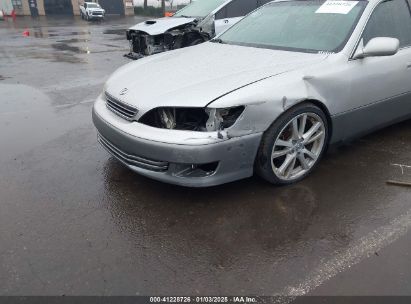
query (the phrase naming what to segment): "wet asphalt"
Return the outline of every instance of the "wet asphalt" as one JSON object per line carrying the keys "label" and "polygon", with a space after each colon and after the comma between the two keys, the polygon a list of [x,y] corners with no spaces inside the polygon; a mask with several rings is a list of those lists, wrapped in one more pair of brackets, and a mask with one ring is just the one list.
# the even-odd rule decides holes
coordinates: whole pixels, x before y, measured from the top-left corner
{"label": "wet asphalt", "polygon": [[[307,179],[293,186],[273,187],[256,177],[208,189],[189,189],[160,183],[134,174],[110,156],[96,142],[96,132],[91,121],[92,102],[102,90],[105,79],[116,69],[130,61],[122,56],[128,49],[123,30],[143,19],[137,17],[125,18],[112,17],[103,22],[89,23],[76,18],[47,18],[34,19],[20,17],[16,22],[0,21],[0,295],[336,295],[411,295],[410,235],[411,217],[411,188],[386,185],[388,179],[411,181],[411,146],[411,121],[400,123],[338,148],[331,149],[316,171]],[[29,38],[22,35],[25,29],[30,30]]]}

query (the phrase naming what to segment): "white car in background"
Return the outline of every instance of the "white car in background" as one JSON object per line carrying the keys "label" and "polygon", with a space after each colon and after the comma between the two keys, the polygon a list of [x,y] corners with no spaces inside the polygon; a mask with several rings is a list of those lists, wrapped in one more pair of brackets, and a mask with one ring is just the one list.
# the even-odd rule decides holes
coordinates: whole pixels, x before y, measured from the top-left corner
{"label": "white car in background", "polygon": [[130,43],[130,53],[125,56],[136,60],[137,59],[150,55],[174,49],[182,48],[199,44],[209,40],[236,23],[249,13],[262,5],[272,0],[197,0],[186,6],[171,17],[166,17],[158,19],[147,20],[134,26],[127,30],[126,36]]}
{"label": "white car in background", "polygon": [[94,19],[104,19],[105,15],[105,11],[98,3],[92,2],[84,2],[80,7],[80,12],[81,18],[86,20],[88,21]]}

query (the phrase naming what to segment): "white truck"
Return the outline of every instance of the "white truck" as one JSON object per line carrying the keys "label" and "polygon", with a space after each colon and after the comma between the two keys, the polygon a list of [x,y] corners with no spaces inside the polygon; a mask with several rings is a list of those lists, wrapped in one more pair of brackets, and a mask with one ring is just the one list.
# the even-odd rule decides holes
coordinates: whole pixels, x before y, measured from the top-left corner
{"label": "white truck", "polygon": [[85,2],[79,6],[81,18],[87,20],[87,21],[95,19],[101,20],[104,19],[105,15],[105,11],[98,3],[92,2]]}

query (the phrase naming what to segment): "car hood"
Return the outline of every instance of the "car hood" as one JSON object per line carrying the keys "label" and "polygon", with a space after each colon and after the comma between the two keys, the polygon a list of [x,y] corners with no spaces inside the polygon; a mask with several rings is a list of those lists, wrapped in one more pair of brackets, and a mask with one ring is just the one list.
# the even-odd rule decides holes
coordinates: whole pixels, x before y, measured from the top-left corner
{"label": "car hood", "polygon": [[[272,76],[277,75],[320,62],[328,56],[321,54],[311,54],[263,49],[219,44],[210,42],[192,47],[151,56],[126,65],[115,72],[106,83],[106,91],[113,96],[138,108],[140,113],[160,106],[203,107],[222,96],[255,82]],[[119,95],[126,87],[128,91],[123,96]]]}
{"label": "car hood", "polygon": [[128,30],[136,30],[145,32],[151,35],[157,35],[162,34],[169,30],[174,28],[180,26],[193,22],[196,18],[174,17],[165,17],[163,18],[147,20],[132,27]]}

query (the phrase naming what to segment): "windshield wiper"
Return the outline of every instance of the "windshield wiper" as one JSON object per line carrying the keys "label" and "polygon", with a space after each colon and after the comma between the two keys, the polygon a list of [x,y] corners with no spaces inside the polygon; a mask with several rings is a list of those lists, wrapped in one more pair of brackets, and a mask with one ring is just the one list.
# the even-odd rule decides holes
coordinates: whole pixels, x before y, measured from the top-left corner
{"label": "windshield wiper", "polygon": [[215,43],[225,44],[225,43],[222,39],[218,38],[213,39],[209,41]]}
{"label": "windshield wiper", "polygon": [[181,15],[178,17],[187,18],[191,18],[193,17],[185,15]]}

